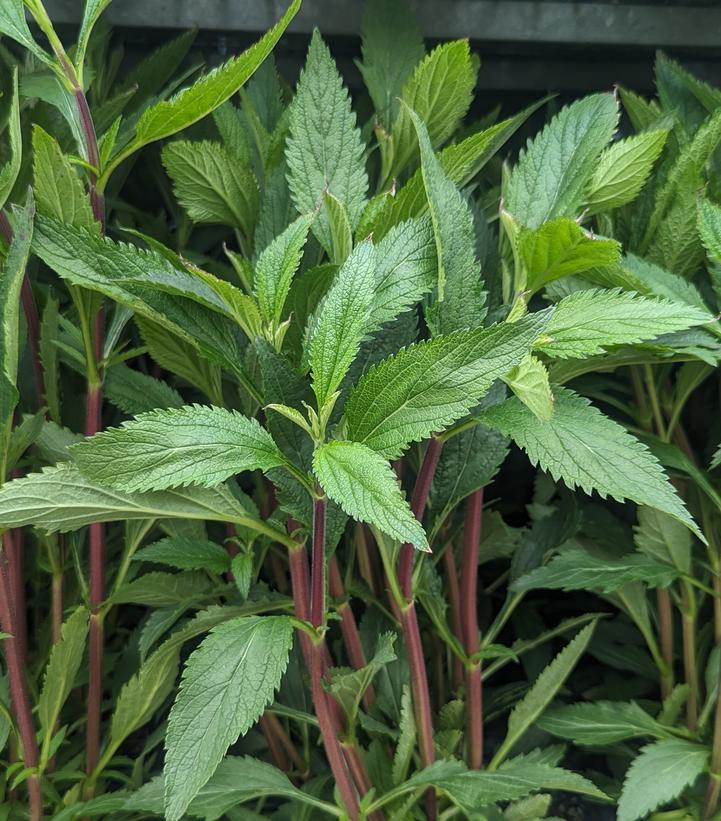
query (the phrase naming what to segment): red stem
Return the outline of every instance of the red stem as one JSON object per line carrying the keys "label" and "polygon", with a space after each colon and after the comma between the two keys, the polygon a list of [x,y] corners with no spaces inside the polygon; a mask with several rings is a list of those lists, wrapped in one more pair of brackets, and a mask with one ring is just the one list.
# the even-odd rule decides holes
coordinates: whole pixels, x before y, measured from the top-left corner
{"label": "red stem", "polygon": [[[479,550],[481,530],[483,498],[483,488],[468,496],[466,503],[464,534],[464,546],[460,596],[462,637],[466,655],[470,657],[479,652],[480,647],[478,632],[477,605],[477,585]],[[483,752],[483,720],[481,662],[475,662],[467,670],[466,678],[468,767],[472,769],[482,768]]]}
{"label": "red stem", "polygon": [[[360,669],[367,664],[354,614],[348,602],[343,600],[336,608],[341,620],[340,626],[349,660],[353,669]],[[344,600],[346,595],[336,556],[334,554],[329,560],[329,587],[330,595],[335,599]],[[375,698],[375,694],[371,684],[365,692],[363,700],[366,707],[370,708]]]}
{"label": "red stem", "polygon": [[[0,550],[0,629],[9,635],[2,643],[5,655],[12,706],[22,746],[23,761],[26,767],[34,768],[38,766],[39,757],[30,704],[15,632],[16,617],[17,613],[14,609],[6,556],[4,551]],[[29,800],[29,816],[32,821],[41,821],[43,812],[40,779],[38,775],[30,775],[27,780],[27,785]]]}
{"label": "red stem", "polygon": [[[401,624],[408,654],[412,690],[422,763],[427,767],[435,761],[433,742],[433,722],[427,672],[421,638],[413,596],[413,568],[415,549],[412,544],[407,543],[402,546],[399,564],[399,580],[402,594],[406,601],[401,610]],[[411,508],[418,521],[422,520],[443,444],[437,438],[432,438],[429,443],[417,478],[411,502]],[[430,789],[426,795],[426,810],[428,821],[434,821],[437,814],[435,793]]]}
{"label": "red stem", "polygon": [[[452,543],[447,543],[443,556],[447,580],[449,603],[450,603],[452,627],[454,634],[463,643],[462,629],[461,625],[460,590],[454,552]],[[452,665],[453,686],[457,691],[463,680],[463,667],[460,659],[454,653]]]}
{"label": "red stem", "polygon": [[326,503],[325,496],[314,500],[313,521],[313,531],[311,565],[311,579],[310,622],[314,628],[321,628],[325,624],[326,593],[325,529],[326,521]]}

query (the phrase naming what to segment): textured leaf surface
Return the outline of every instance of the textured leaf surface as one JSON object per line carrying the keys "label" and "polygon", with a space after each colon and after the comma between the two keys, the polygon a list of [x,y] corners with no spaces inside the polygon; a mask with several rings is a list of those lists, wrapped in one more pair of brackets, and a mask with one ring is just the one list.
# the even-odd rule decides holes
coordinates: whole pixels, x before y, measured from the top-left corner
{"label": "textured leaf surface", "polygon": [[[352,109],[350,99],[330,53],[319,33],[315,31],[309,48],[307,61],[299,80],[295,97],[290,109],[290,132],[286,146],[286,159],[289,171],[289,185],[297,210],[302,213],[312,212],[321,205],[325,191],[331,194],[345,207],[352,229],[356,225],[364,205],[368,184],[364,160],[364,148]],[[330,253],[332,249],[332,239],[327,214],[321,211],[313,227],[314,232],[325,249]]]}
{"label": "textured leaf surface", "polygon": [[545,221],[561,216],[574,217],[581,204],[586,187],[596,168],[598,158],[611,139],[617,124],[618,116],[617,104],[612,94],[597,94],[589,96],[563,108],[537,136],[527,144],[511,174],[506,194],[506,209],[523,225],[536,229]]}
{"label": "textured leaf surface", "polygon": [[133,556],[133,560],[167,565],[183,570],[207,570],[217,573],[222,573],[230,569],[230,557],[227,551],[219,544],[206,540],[193,539],[179,536],[165,538],[139,550]]}
{"label": "textured leaf surface", "polygon": [[191,484],[211,487],[242,471],[260,469],[264,471],[283,465],[284,459],[271,437],[256,420],[225,409],[195,405],[177,409],[158,410],[143,414],[117,428],[106,430],[72,447],[72,458],[87,477],[104,485],[129,492],[159,490]]}
{"label": "textured leaf surface", "polygon": [[508,385],[516,396],[528,407],[537,418],[543,421],[549,421],[553,414],[553,407],[554,399],[549,382],[548,372],[544,364],[537,358],[529,354],[504,378],[504,382]]}
{"label": "textured leaf surface", "polygon": [[472,331],[461,331],[412,345],[370,369],[352,390],[347,402],[345,412],[350,439],[364,443],[388,458],[396,458],[412,441],[421,441],[433,433],[441,431],[463,416],[477,403],[496,379],[503,376],[522,360],[544,328],[549,314],[540,312],[528,316],[518,322],[501,324]]}
{"label": "textured leaf surface", "polygon": [[579,226],[574,220],[567,218],[558,218],[544,224],[536,230],[521,227],[518,237],[518,253],[526,278],[526,287],[533,292],[550,282],[565,276],[579,274],[591,268],[614,265],[620,260],[620,245],[616,241],[596,238]]}
{"label": "textured leaf surface", "polygon": [[186,141],[174,141],[164,147],[162,154],[163,163],[172,181],[177,198],[192,220],[198,223],[218,223],[240,229],[247,237],[252,235],[258,208],[258,193],[257,184],[251,170],[242,164],[220,143],[209,141],[196,142]]}
{"label": "textured leaf surface", "polygon": [[602,153],[591,180],[586,198],[586,204],[591,213],[598,213],[622,206],[634,200],[645,184],[655,163],[664,147],[669,132],[663,130],[653,130],[632,136],[614,143]]}
{"label": "textured leaf surface", "polygon": [[634,821],[645,818],[657,808],[680,796],[685,789],[693,784],[699,775],[704,771],[709,755],[709,748],[680,739],[664,739],[643,748],[627,772],[618,806],[618,821]]}
{"label": "textured leaf surface", "polygon": [[419,549],[428,550],[428,544],[423,528],[412,513],[389,463],[379,455],[364,445],[354,442],[333,441],[322,446],[314,452],[313,469],[325,492],[353,518],[371,524],[398,541],[412,543]]}
{"label": "textured leaf surface", "polygon": [[675,569],[641,554],[630,554],[619,559],[605,559],[594,556],[581,549],[568,549],[554,557],[548,565],[533,570],[513,583],[513,589],[518,591],[535,589],[588,590],[606,593],[615,592],[625,585],[635,581],[645,582],[649,587],[668,587],[679,575]]}
{"label": "textured leaf surface", "polygon": [[[9,156],[0,170],[0,208],[4,206],[15,184],[21,169],[22,153],[22,140],[18,80],[18,73],[16,68],[13,73],[13,97],[6,127],[8,135],[8,144]],[[2,11],[0,11],[0,31],[2,31]]]}
{"label": "textured leaf surface", "polygon": [[634,538],[637,549],[651,558],[676,568],[682,573],[691,573],[692,538],[687,528],[663,512],[642,506],[638,512],[638,525],[635,529]]}
{"label": "textured leaf surface", "polygon": [[475,251],[475,233],[470,208],[459,191],[443,171],[439,161],[434,154],[427,129],[416,113],[411,111],[409,115],[412,119],[420,146],[422,174],[431,216],[437,252],[438,280],[437,300],[428,313],[428,320],[434,335],[438,335],[480,326],[485,316],[486,296]]}
{"label": "textured leaf surface", "polygon": [[594,489],[603,497],[610,496],[620,501],[627,499],[664,511],[687,526],[702,539],[696,525],[672,487],[659,463],[646,447],[615,422],[604,415],[584,398],[565,388],[555,388],[554,414],[549,422],[541,422],[516,398],[481,413],[481,421],[514,439],[527,453],[532,463],[549,472],[556,480],[561,479],[572,489],[578,486],[590,494]]}
{"label": "textured leaf surface", "polygon": [[211,489],[198,487],[158,492],[125,494],[96,484],[86,479],[74,465],[63,464],[7,483],[0,490],[0,526],[15,527],[34,525],[47,532],[69,532],[90,523],[155,518],[174,518],[236,522],[248,525],[248,512],[227,488],[222,486]]}
{"label": "textured leaf surface", "polygon": [[301,215],[262,251],[257,262],[254,282],[259,306],[266,321],[281,319],[283,308],[294,276],[300,264],[309,229],[314,216]]}
{"label": "textured leaf surface", "polygon": [[711,322],[713,318],[710,314],[696,307],[666,299],[646,298],[632,292],[619,290],[586,289],[575,292],[559,301],[549,322],[544,337],[536,348],[554,358],[582,358],[602,353],[606,347],[638,343],[668,333]]}
{"label": "textured leaf surface", "polygon": [[190,657],[184,671],[179,693],[170,713],[166,738],[165,787],[166,818],[176,821],[182,817],[193,798],[213,774],[228,748],[257,721],[266,706],[271,702],[285,670],[292,641],[292,624],[287,618],[266,616],[235,619],[216,626],[201,645]]}
{"label": "textured leaf surface", "polygon": [[115,405],[129,415],[135,415],[159,408],[182,407],[185,403],[179,393],[167,383],[124,365],[115,365],[106,372],[103,386],[105,396]]}
{"label": "textured leaf surface", "polygon": [[368,240],[359,245],[338,272],[328,292],[311,320],[308,333],[308,356],[313,378],[313,387],[319,407],[323,406],[332,393],[337,389],[358,352],[360,345],[370,326],[369,316],[374,294],[375,268],[375,249]]}
{"label": "textured leaf surface", "polygon": [[536,722],[541,729],[581,745],[603,746],[614,744],[633,738],[645,737],[666,738],[669,734],[668,728],[659,723],[635,702],[598,701],[591,703],[580,703],[549,708]]}

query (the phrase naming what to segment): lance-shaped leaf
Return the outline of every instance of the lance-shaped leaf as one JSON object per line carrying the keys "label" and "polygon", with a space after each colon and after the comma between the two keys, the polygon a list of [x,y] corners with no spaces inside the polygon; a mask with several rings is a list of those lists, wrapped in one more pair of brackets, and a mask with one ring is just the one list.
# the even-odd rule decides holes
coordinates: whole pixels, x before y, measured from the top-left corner
{"label": "lance-shaped leaf", "polygon": [[425,439],[461,418],[476,405],[495,380],[504,376],[524,358],[544,328],[549,316],[548,312],[536,312],[514,323],[505,323],[469,331],[461,331],[412,345],[370,369],[353,388],[346,404],[345,413],[349,438],[364,443],[388,458],[397,458],[411,442]]}
{"label": "lance-shaped leaf", "polygon": [[668,333],[711,322],[713,317],[705,311],[689,304],[665,299],[646,298],[635,293],[619,290],[584,289],[571,294],[558,302],[537,349],[554,358],[584,358],[602,353],[609,346],[634,344]]}
{"label": "lance-shaped leaf", "polygon": [[533,229],[540,227],[543,222],[561,216],[574,217],[581,205],[588,184],[596,168],[598,158],[611,139],[618,121],[618,106],[613,94],[597,94],[589,96],[563,108],[537,136],[527,144],[511,174],[507,187],[505,207],[519,223]]}
{"label": "lance-shaped leaf", "polygon": [[578,225],[574,220],[567,218],[558,218],[544,224],[536,230],[521,227],[517,237],[518,256],[526,279],[525,286],[528,290],[534,292],[550,282],[565,276],[581,274],[589,269],[605,266],[612,266],[619,262],[621,248],[619,243],[614,240],[596,238]]}
{"label": "lance-shaped leaf", "polygon": [[88,628],[88,610],[79,606],[62,625],[60,638],[53,646],[43,679],[43,685],[38,703],[38,714],[41,726],[45,734],[45,742],[43,746],[43,758],[48,754],[50,740],[56,730],[56,726],[62,707],[71,691],[82,662]]}
{"label": "lance-shaped leaf", "polygon": [[633,738],[645,737],[666,738],[671,735],[669,728],[661,724],[634,702],[599,701],[591,703],[579,703],[549,708],[537,721],[537,725],[542,729],[555,735],[581,745],[603,746],[613,744]]}
{"label": "lance-shaped leaf", "polygon": [[503,379],[514,393],[540,420],[547,421],[553,416],[553,394],[550,387],[548,371],[542,362],[530,353]]}
{"label": "lance-shaped leaf", "polygon": [[105,8],[106,8],[112,0],[85,0],[85,4],[81,26],[77,41],[75,59],[76,66],[82,66],[90,38],[94,27]]}
{"label": "lance-shaped leaf", "polygon": [[[4,464],[11,432],[12,416],[18,400],[17,379],[19,348],[19,314],[21,290],[32,239],[34,208],[33,200],[30,196],[24,209],[16,209],[15,230],[0,278],[0,366],[2,370],[0,376],[0,458]],[[0,483],[4,480],[5,476],[0,476]]]}
{"label": "lance-shaped leaf", "polygon": [[220,143],[211,141],[196,142],[180,140],[169,143],[162,151],[162,161],[172,181],[177,199],[195,223],[218,223],[238,229],[247,237],[252,236],[258,209],[258,187],[250,168],[245,166]]}
{"label": "lance-shaped leaf", "polygon": [[47,532],[68,532],[96,522],[104,522],[172,518],[229,522],[268,534],[281,543],[292,543],[281,530],[265,525],[257,519],[249,504],[245,506],[225,485],[212,488],[195,487],[144,493],[124,493],[90,482],[73,464],[64,463],[7,483],[0,490],[0,527],[20,527],[33,525]]}
{"label": "lance-shaped leaf", "polygon": [[[323,195],[327,192],[334,196],[345,208],[351,228],[355,228],[364,205],[368,184],[365,168],[364,149],[348,93],[327,47],[316,29],[309,47],[307,61],[299,80],[295,98],[290,107],[290,132],[286,146],[286,159],[289,171],[288,180],[296,208],[302,213],[312,212],[323,203]],[[332,239],[328,216],[324,207],[313,226],[314,232],[326,251],[332,253]]]}
{"label": "lance-shaped leaf", "polygon": [[193,798],[213,774],[228,748],[256,722],[272,699],[286,668],[293,635],[293,625],[288,618],[267,616],[235,619],[216,626],[189,659],[184,671],[179,693],[170,713],[166,738],[165,781],[165,818],[176,821],[182,817]]}
{"label": "lance-shaped leaf", "polygon": [[109,401],[129,415],[135,415],[160,408],[183,407],[185,403],[179,393],[166,382],[148,375],[124,365],[115,365],[106,372],[103,386],[105,395]]}
{"label": "lance-shaped leaf", "polygon": [[224,547],[216,543],[203,539],[196,539],[179,536],[165,538],[139,550],[133,555],[133,560],[167,565],[183,570],[208,570],[220,574],[227,571],[230,567],[231,557]]}
{"label": "lance-shaped leaf", "polygon": [[645,582],[649,587],[667,587],[680,575],[676,569],[642,554],[633,553],[618,559],[608,559],[595,556],[581,549],[576,548],[562,551],[547,565],[536,568],[513,583],[512,589],[520,591],[535,589],[587,590],[608,593],[615,592],[625,585],[635,581]]}
{"label": "lance-shaped leaf", "polygon": [[653,130],[638,134],[614,143],[603,152],[594,171],[585,200],[590,213],[598,213],[619,207],[634,200],[645,184],[665,144],[668,132],[664,130]]}
{"label": "lance-shaped leaf", "polygon": [[437,300],[428,311],[428,320],[433,334],[438,335],[480,326],[485,316],[486,295],[483,289],[480,268],[475,252],[475,233],[470,208],[456,187],[443,171],[434,153],[426,127],[415,112],[408,111],[416,131],[421,153],[421,169],[431,216],[437,252],[438,276]]}
{"label": "lance-shaped leaf", "polygon": [[300,0],[293,0],[280,20],[259,40],[243,53],[205,75],[192,85],[183,89],[168,100],[159,101],[145,110],[138,121],[134,138],[123,151],[121,156],[127,156],[144,145],[167,137],[184,130],[210,113],[225,102],[242,87],[272,50],[300,7]]}
{"label": "lance-shaped leaf", "polygon": [[706,199],[700,199],[698,206],[698,229],[704,246],[711,257],[717,262],[721,262],[721,207],[712,203]]}
{"label": "lance-shaped leaf", "polygon": [[267,321],[280,321],[292,280],[300,264],[309,229],[316,214],[300,216],[271,242],[261,253],[257,261],[254,281],[257,298],[263,317]]}
{"label": "lance-shaped leaf", "polygon": [[90,479],[104,485],[128,492],[159,490],[187,485],[216,486],[235,473],[257,469],[266,471],[284,464],[284,458],[268,432],[256,420],[221,408],[196,405],[176,409],[156,410],[141,415],[117,428],[108,429],[72,447],[71,455],[82,472]]}
{"label": "lance-shaped leaf", "polygon": [[648,507],[640,507],[638,513],[638,525],[635,529],[634,538],[637,549],[650,558],[677,569],[680,573],[687,574],[691,573],[692,539],[690,533],[683,525],[666,514]]}
{"label": "lance-shaped leaf", "polygon": [[240,332],[234,319],[234,310],[214,289],[199,277],[178,268],[161,255],[102,237],[97,233],[75,228],[46,217],[38,217],[33,244],[34,251],[63,278],[75,285],[99,292],[169,330],[191,344],[206,358],[237,374],[242,370],[242,349]]}
{"label": "lance-shaped leaf", "polygon": [[542,713],[568,678],[590,642],[596,624],[594,620],[578,633],[540,674],[522,700],[516,704],[509,717],[506,736],[491,763],[490,768],[495,769],[504,759],[522,736]]}
{"label": "lance-shaped leaf", "polygon": [[41,61],[49,64],[53,63],[50,56],[35,42],[27,23],[23,0],[5,0],[0,6],[0,32],[19,43]]}
{"label": "lance-shaped leaf", "polygon": [[[409,109],[416,112],[426,124],[431,144],[435,147],[442,145],[455,131],[470,105],[477,74],[477,65],[471,55],[468,40],[458,40],[439,45],[418,64],[412,75],[405,83],[401,95],[402,105],[393,124],[390,154],[384,158],[384,178],[390,180],[399,174],[417,154],[415,137]],[[381,141],[381,153],[385,153],[386,145]]]}
{"label": "lance-shaped leaf", "polygon": [[337,389],[358,352],[360,345],[370,326],[369,316],[374,294],[375,270],[375,250],[370,241],[365,241],[357,247],[338,272],[331,287],[310,321],[306,348],[313,378],[313,387],[320,409]]}
{"label": "lance-shaped leaf", "polygon": [[665,512],[683,523],[703,540],[701,533],[671,485],[660,464],[645,446],[614,421],[605,416],[586,399],[567,389],[558,387],[554,389],[555,401],[553,417],[548,423],[538,420],[516,397],[481,413],[480,420],[508,436],[526,451],[532,463],[549,472],[556,480],[561,479],[572,489],[578,486],[590,494],[594,489],[603,497],[610,496],[620,501],[627,499]]}
{"label": "lance-shaped leaf", "polygon": [[655,809],[680,797],[684,790],[692,785],[701,774],[705,771],[710,752],[707,746],[680,739],[664,739],[645,746],[634,760],[626,774],[618,806],[618,821],[637,821],[648,817]]}
{"label": "lance-shaped leaf", "polygon": [[313,469],[324,491],[349,515],[358,521],[369,523],[399,542],[414,544],[419,549],[428,550],[428,543],[424,530],[411,511],[390,464],[382,457],[364,445],[355,442],[332,441],[315,450],[313,461]]}
{"label": "lance-shaped leaf", "polygon": [[[0,171],[0,209],[4,206],[14,186],[20,171],[22,156],[22,138],[20,116],[18,80],[18,69],[14,68],[12,81],[13,95],[6,125],[9,141],[9,157]],[[0,19],[0,31],[1,27],[1,17]]]}

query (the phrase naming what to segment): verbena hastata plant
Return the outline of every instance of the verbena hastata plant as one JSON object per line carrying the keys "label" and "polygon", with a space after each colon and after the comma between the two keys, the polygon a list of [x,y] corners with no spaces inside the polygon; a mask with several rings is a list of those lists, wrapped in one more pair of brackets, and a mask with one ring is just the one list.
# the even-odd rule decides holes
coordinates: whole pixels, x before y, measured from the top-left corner
{"label": "verbena hastata plant", "polygon": [[[2,628],[7,673],[0,696],[9,817],[150,817],[540,818],[565,812],[550,793],[576,793],[598,813],[617,798],[630,747],[613,752],[607,772],[568,755],[552,738],[619,719],[643,730],[590,738],[591,745],[651,735],[685,785],[707,765],[701,726],[680,728],[674,720],[691,688],[673,690],[660,603],[658,639],[644,585],[678,595],[688,631],[690,606],[709,588],[706,567],[691,565],[691,544],[713,546],[713,511],[681,484],[694,519],[659,464],[677,471],[667,429],[651,430],[646,410],[659,404],[660,379],[673,377],[677,419],[701,375],[676,378],[677,361],[711,360],[718,334],[707,302],[679,275],[642,273],[659,263],[656,238],[683,189],[691,151],[700,179],[714,146],[702,155],[659,109],[637,136],[616,140],[620,107],[614,94],[593,95],[561,110],[504,171],[494,156],[533,112],[467,123],[479,63],[462,40],[427,51],[404,6],[373,1],[366,7],[360,68],[375,114],[360,124],[326,43],[316,31],[293,95],[267,56],[298,8],[294,2],[274,29],[247,52],[189,84],[198,65],[183,70],[192,38],[181,36],[118,81],[121,58],[96,22],[107,2],[88,2],[77,44],[66,52],[38,2],[26,3],[43,36],[33,39],[19,1],[0,10],[0,29],[29,53],[8,75],[7,163],[0,179],[6,241],[3,272],[4,486],[0,491]],[[655,699],[656,670],[669,694],[660,716],[650,704],[548,706],[567,687],[613,691],[594,664],[576,669],[587,648],[613,674],[620,657],[649,673],[639,633],[652,658],[648,689],[629,695]],[[508,455],[513,439],[541,469],[521,528],[500,517],[523,504],[519,492],[484,509],[484,493]],[[647,795],[658,786],[657,765],[644,750],[629,772],[618,812],[629,821],[655,810]],[[576,586],[605,595],[546,621],[527,590]],[[636,404],[620,401],[598,372],[631,366],[640,382]],[[640,241],[626,225],[654,197],[665,204]],[[593,493],[638,505],[637,550],[628,541],[634,508],[588,498]],[[142,210],[151,179],[169,218]],[[714,207],[709,204],[706,243],[712,251]],[[34,632],[24,633],[27,591]],[[705,718],[712,714],[715,694],[709,685]]]}

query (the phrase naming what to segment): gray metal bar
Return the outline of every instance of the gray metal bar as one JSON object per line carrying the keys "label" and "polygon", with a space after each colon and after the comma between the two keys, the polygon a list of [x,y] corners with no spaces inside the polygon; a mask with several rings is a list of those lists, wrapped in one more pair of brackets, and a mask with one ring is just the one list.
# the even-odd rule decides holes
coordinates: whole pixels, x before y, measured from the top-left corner
{"label": "gray metal bar", "polygon": [[[719,48],[721,44],[721,7],[660,6],[633,4],[625,5],[597,2],[534,2],[527,0],[414,0],[416,17],[425,36],[443,39],[465,37],[488,42],[519,42],[561,44],[616,45]],[[118,26],[183,29],[193,27],[216,31],[263,31],[281,16],[286,4],[281,0],[113,0],[106,14],[110,22]],[[357,34],[360,28],[361,0],[306,0],[289,30],[298,33],[308,33],[317,25],[328,35]],[[75,23],[79,21],[82,5],[81,0],[47,0],[46,5],[53,20],[59,23]]]}

